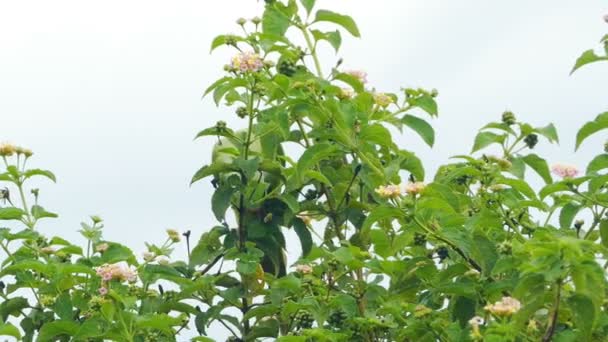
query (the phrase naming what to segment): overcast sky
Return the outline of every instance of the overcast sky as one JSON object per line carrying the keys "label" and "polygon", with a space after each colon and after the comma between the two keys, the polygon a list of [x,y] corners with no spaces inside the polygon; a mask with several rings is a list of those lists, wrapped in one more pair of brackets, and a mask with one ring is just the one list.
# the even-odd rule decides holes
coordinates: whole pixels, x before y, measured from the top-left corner
{"label": "overcast sky", "polygon": [[[164,228],[191,229],[196,240],[203,231],[216,224],[210,210],[211,187],[206,181],[189,188],[192,173],[209,161],[211,140],[193,142],[196,132],[224,119],[236,128],[244,125],[230,109],[216,108],[210,99],[200,100],[203,89],[218,77],[232,52],[222,49],[210,56],[209,43],[216,34],[236,32],[235,18],[260,16],[264,1],[247,0],[195,1],[116,0],[96,1],[75,0],[33,1],[0,1],[0,141],[6,140],[31,148],[36,153],[34,165],[55,171],[58,184],[41,183],[41,203],[61,216],[40,226],[43,232],[77,238],[78,223],[92,213],[106,218],[106,239],[125,241],[139,253],[144,250],[144,241],[159,242],[165,238]],[[583,122],[608,109],[608,63],[591,66],[569,76],[569,71],[580,52],[595,46],[608,27],[601,18],[608,10],[606,1],[528,0],[497,1],[477,0],[444,1],[435,0],[318,0],[319,7],[340,11],[357,19],[363,39],[353,39],[346,34],[340,57],[345,57],[345,67],[367,70],[371,85],[382,91],[397,91],[401,86],[439,89],[440,118],[432,120],[438,134],[435,149],[426,148],[410,131],[396,138],[400,146],[416,151],[431,171],[451,156],[469,152],[476,130],[490,120],[498,120],[505,108],[514,111],[518,118],[540,126],[554,121],[560,134],[561,146],[549,146],[543,141],[536,151],[547,156],[550,162],[572,162],[582,167],[602,149],[605,136],[590,139],[577,154],[573,153],[574,134]],[[329,68],[337,57],[328,49],[324,56]]]}

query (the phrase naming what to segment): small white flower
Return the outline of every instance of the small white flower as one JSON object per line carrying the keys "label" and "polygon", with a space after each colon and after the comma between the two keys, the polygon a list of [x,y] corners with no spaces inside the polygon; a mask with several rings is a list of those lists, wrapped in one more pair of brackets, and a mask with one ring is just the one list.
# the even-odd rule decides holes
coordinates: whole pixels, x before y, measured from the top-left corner
{"label": "small white flower", "polygon": [[170,263],[170,259],[168,257],[164,256],[161,255],[156,258],[156,261],[161,265],[168,265]]}
{"label": "small white flower", "polygon": [[155,253],[147,251],[142,253],[144,261],[149,262],[153,261],[154,260],[156,256]]}

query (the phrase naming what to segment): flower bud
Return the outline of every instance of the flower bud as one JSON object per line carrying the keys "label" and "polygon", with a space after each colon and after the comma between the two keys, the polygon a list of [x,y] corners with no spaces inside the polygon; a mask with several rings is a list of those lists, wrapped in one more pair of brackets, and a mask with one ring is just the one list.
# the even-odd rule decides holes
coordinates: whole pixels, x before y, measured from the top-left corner
{"label": "flower bud", "polygon": [[102,218],[96,215],[93,215],[90,217],[94,224],[97,224],[102,222],[103,220]]}
{"label": "flower bud", "polygon": [[226,122],[221,120],[216,123],[216,128],[219,132],[220,131],[224,130],[227,126]]}
{"label": "flower bud", "polygon": [[55,253],[55,249],[49,246],[48,247],[44,247],[40,249],[40,252],[44,254],[49,254],[47,255],[53,254]]}
{"label": "flower bud", "polygon": [[281,74],[285,75],[289,77],[293,76],[296,72],[297,70],[296,66],[294,62],[289,60],[283,59],[284,60],[280,60],[277,66],[277,71]]}
{"label": "flower bud", "polygon": [[240,18],[238,19],[237,19],[236,23],[241,26],[245,25],[247,21],[245,18]]}
{"label": "flower bud", "polygon": [[603,18],[606,23],[608,23],[608,14],[606,14],[606,16],[605,14]]}
{"label": "flower bud", "polygon": [[95,247],[96,252],[103,253],[108,250],[109,246],[108,243],[101,243]]}
{"label": "flower bud", "polygon": [[0,142],[0,156],[2,156],[6,157],[11,156],[15,153],[16,153],[17,147],[14,145],[10,143],[6,142],[2,142],[1,144]]}
{"label": "flower bud", "polygon": [[165,256],[160,256],[156,258],[156,262],[157,260],[158,264],[163,265],[165,266],[169,264],[170,262],[169,258]]}
{"label": "flower bud", "polygon": [[248,112],[247,108],[244,107],[240,107],[236,109],[236,113],[238,117],[243,118],[247,117],[249,113]]}
{"label": "flower bud", "polygon": [[575,220],[574,227],[578,230],[580,230],[584,224],[584,220],[580,219],[576,221]]}
{"label": "flower bud", "polygon": [[147,251],[148,252],[143,252],[143,257],[144,261],[149,262],[153,261],[154,260],[156,256],[155,253]]}
{"label": "flower bud", "polygon": [[170,240],[175,243],[179,242],[181,241],[181,237],[179,232],[177,230],[173,229],[167,229],[166,231],[168,235]]}
{"label": "flower bud", "polygon": [[310,274],[313,272],[313,268],[309,265],[301,264],[296,266],[296,271],[299,273],[306,275],[306,274]]}
{"label": "flower bud", "polygon": [[516,119],[514,114],[510,111],[505,111],[502,115],[502,122],[508,125],[512,125],[516,123]]}
{"label": "flower bud", "polygon": [[253,24],[258,25],[262,22],[261,18],[260,18],[256,16],[257,17],[252,18],[251,21]]}

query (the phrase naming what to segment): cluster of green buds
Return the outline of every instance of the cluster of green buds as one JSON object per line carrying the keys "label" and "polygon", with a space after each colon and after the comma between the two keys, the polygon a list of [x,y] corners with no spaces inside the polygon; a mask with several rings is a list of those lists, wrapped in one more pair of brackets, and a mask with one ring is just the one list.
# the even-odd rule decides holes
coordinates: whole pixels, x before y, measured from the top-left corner
{"label": "cluster of green buds", "polygon": [[505,111],[502,115],[502,122],[508,125],[512,125],[516,123],[516,118],[513,112],[509,111]]}
{"label": "cluster of green buds", "polygon": [[538,141],[538,135],[534,134],[530,134],[525,137],[524,142],[528,148],[532,149],[537,145]]}

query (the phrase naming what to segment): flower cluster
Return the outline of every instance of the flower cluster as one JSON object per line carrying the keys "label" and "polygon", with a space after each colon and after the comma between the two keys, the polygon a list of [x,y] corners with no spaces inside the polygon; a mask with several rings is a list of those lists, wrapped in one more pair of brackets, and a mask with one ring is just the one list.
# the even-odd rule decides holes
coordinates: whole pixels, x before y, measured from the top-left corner
{"label": "flower cluster", "polygon": [[181,237],[179,232],[177,230],[173,229],[167,229],[166,231],[168,235],[170,240],[175,243],[179,242],[181,241]]}
{"label": "flower cluster", "polygon": [[510,297],[504,297],[499,301],[498,301],[493,304],[489,304],[484,307],[485,310],[497,316],[510,316],[515,313],[521,309],[521,303],[517,299]]}
{"label": "flower cluster", "polygon": [[405,187],[405,191],[409,194],[414,195],[419,194],[425,189],[426,185],[422,182],[410,182],[412,183],[408,183]]}
{"label": "flower cluster", "polygon": [[137,271],[134,266],[129,266],[126,261],[122,261],[112,264],[105,264],[97,268],[96,269],[96,274],[101,277],[104,282],[107,282],[113,280],[135,282],[137,279]]}
{"label": "flower cluster", "polygon": [[386,186],[381,186],[375,189],[375,191],[380,197],[385,198],[398,198],[401,194],[401,190],[399,185],[395,185],[391,184]]}
{"label": "flower cluster", "polygon": [[389,106],[390,104],[394,103],[394,99],[392,97],[385,93],[374,93],[373,96],[374,102],[379,106],[384,108]]}
{"label": "flower cluster", "polygon": [[367,73],[361,70],[348,70],[350,71],[346,71],[345,73],[356,78],[362,83],[364,84],[367,83]]}
{"label": "flower cluster", "polygon": [[351,99],[354,97],[355,93],[353,89],[349,88],[341,88],[339,93],[338,96],[341,99]]}
{"label": "flower cluster", "polygon": [[242,73],[253,72],[257,72],[261,70],[264,66],[264,62],[262,58],[257,54],[253,52],[242,52],[232,58],[230,66],[234,70]]}
{"label": "flower cluster", "polygon": [[551,169],[554,174],[563,178],[571,178],[576,177],[579,173],[579,171],[576,166],[565,164],[554,164]]}
{"label": "flower cluster", "polygon": [[309,265],[304,264],[300,264],[295,267],[296,268],[296,272],[306,275],[306,274],[310,274],[313,272],[313,268]]}
{"label": "flower cluster", "polygon": [[0,156],[7,157],[11,156],[14,154],[22,154],[28,157],[32,156],[34,154],[31,150],[18,146],[12,144],[7,142],[4,142],[0,143]]}

